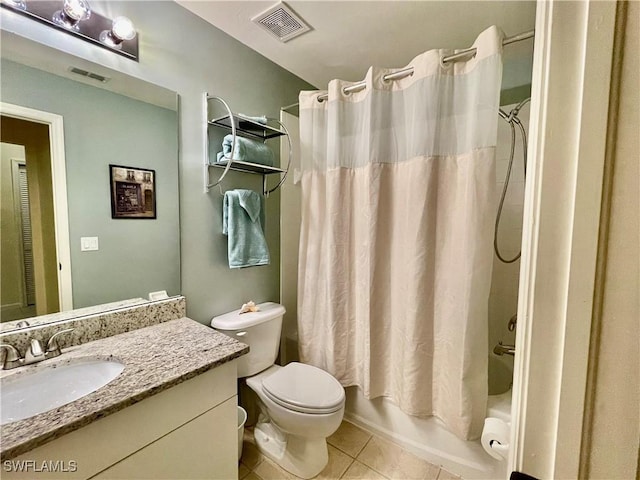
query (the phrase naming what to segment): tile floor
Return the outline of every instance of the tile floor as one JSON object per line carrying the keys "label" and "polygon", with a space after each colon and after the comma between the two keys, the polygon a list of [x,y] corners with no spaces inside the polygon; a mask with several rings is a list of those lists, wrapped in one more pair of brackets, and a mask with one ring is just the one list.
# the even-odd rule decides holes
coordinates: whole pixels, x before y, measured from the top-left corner
{"label": "tile floor", "polygon": [[[412,480],[416,479],[433,480],[462,480],[458,477],[440,467],[427,462],[404,450],[399,446],[387,440],[371,434],[344,420],[339,428],[328,440],[329,461],[327,467],[315,478],[325,480],[349,479],[376,480]],[[254,443],[252,429],[245,429],[242,458],[239,467],[239,480],[294,480],[298,478],[284,470],[260,453]]]}

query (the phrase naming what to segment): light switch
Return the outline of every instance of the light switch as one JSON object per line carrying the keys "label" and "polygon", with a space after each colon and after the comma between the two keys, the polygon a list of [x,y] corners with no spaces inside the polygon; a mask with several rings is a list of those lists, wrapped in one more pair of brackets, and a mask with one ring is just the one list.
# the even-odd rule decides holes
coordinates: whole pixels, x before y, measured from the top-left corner
{"label": "light switch", "polygon": [[99,250],[99,246],[98,237],[81,237],[81,251],[94,251]]}

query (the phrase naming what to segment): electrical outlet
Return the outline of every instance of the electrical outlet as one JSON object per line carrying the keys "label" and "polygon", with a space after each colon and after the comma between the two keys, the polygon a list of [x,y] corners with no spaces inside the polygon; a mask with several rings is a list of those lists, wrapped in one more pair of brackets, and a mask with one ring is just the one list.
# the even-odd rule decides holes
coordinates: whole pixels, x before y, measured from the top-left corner
{"label": "electrical outlet", "polygon": [[81,237],[81,251],[95,251],[99,250],[99,246],[98,237]]}

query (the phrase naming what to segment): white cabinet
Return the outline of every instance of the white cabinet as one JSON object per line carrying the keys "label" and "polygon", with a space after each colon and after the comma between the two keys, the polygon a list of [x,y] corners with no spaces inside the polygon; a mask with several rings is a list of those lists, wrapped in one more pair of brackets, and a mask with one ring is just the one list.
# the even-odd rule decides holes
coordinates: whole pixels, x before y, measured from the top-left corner
{"label": "white cabinet", "polygon": [[236,425],[224,420],[237,416],[237,404],[235,397],[205,413],[95,476],[91,479],[128,480],[134,478],[140,480],[146,479],[153,480],[198,479],[212,478],[227,479],[237,478],[237,461],[229,462],[223,460],[232,457],[237,458],[237,443],[230,442],[230,438],[236,439]]}
{"label": "white cabinet", "polygon": [[[28,479],[178,479],[232,479],[237,477],[237,432],[236,361],[234,360],[175,386],[41,446],[9,461],[15,465],[30,460],[30,468],[22,472],[8,471],[4,462],[2,476],[3,480],[23,478]],[[63,472],[41,471],[44,464],[56,466],[69,470],[75,463],[77,470]]]}

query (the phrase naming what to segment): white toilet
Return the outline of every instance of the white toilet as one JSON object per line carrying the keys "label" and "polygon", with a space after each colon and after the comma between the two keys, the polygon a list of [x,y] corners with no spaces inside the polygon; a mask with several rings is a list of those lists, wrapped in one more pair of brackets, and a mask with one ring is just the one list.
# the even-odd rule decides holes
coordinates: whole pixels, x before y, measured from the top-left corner
{"label": "white toilet", "polygon": [[314,477],[323,470],[328,461],[326,438],[335,432],[341,423],[344,414],[345,394],[344,389],[334,377],[319,368],[295,362],[282,367],[274,365],[278,351],[283,317],[286,309],[280,304],[270,302],[257,305],[261,311],[240,314],[238,310],[213,318],[210,326],[250,346],[250,352],[238,359],[238,378],[247,377],[247,385],[258,395],[261,414],[254,430],[256,443],[263,454],[294,475],[305,479]]}

